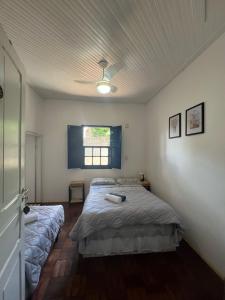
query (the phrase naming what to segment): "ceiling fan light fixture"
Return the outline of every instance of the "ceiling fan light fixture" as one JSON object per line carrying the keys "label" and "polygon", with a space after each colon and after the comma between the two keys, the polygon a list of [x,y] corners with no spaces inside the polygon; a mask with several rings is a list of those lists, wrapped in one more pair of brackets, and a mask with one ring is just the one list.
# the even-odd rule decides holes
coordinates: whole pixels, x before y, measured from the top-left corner
{"label": "ceiling fan light fixture", "polygon": [[111,92],[111,87],[109,82],[105,80],[100,80],[102,81],[97,82],[96,87],[97,91],[101,94],[107,94]]}

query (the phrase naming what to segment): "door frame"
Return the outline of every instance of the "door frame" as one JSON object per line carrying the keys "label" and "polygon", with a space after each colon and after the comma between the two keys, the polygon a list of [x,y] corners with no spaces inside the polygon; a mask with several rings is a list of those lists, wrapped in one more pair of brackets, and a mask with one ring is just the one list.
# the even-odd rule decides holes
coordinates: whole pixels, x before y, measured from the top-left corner
{"label": "door frame", "polygon": [[[35,132],[30,131],[26,131],[25,134],[25,150],[26,148],[26,140],[27,136],[31,136],[35,138],[35,202],[33,203],[41,203],[43,198],[43,194],[42,169],[42,135]],[[38,188],[37,187],[39,184],[40,188],[39,193],[37,192]],[[26,158],[26,152],[25,154],[25,160]],[[38,176],[40,176],[40,177],[38,181]],[[25,172],[25,177],[26,177],[26,173]],[[26,182],[26,178],[25,179],[25,184]],[[39,197],[36,196],[39,194]],[[38,170],[39,168],[39,172]]]}

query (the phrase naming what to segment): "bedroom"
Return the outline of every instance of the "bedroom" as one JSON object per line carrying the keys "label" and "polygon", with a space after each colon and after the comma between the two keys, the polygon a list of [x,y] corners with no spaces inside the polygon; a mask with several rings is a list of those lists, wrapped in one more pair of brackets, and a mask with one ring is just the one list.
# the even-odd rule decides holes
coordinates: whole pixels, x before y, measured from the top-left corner
{"label": "bedroom", "polygon": [[[2,89],[0,142],[1,163],[0,182],[1,186],[0,225],[0,298],[14,300],[25,298],[25,284],[22,230],[19,225],[25,217],[11,208],[15,204],[24,206],[21,196],[28,197],[31,204],[41,204],[38,209],[42,212],[49,207],[64,205],[65,220],[57,239],[58,227],[52,238],[52,243],[39,274],[32,299],[224,299],[225,259],[225,184],[224,98],[225,66],[225,0],[147,1],[110,1],[57,1],[38,1],[0,0],[0,22],[1,26],[0,85]],[[94,178],[114,178],[116,183],[112,189],[121,192],[118,178],[134,180],[143,173],[150,185],[151,194],[142,188],[140,182],[132,188],[140,189],[148,198],[152,193],[172,206],[182,223],[183,239],[175,252],[83,258],[79,253],[76,242],[68,236],[82,211],[83,203],[74,199],[83,197],[79,187],[72,190],[72,202],[69,206],[69,184],[75,181],[85,187],[85,204],[91,203],[88,193],[97,191],[96,186],[90,184]],[[114,168],[111,161],[113,148],[110,143],[108,168],[101,166],[102,154],[95,155],[101,159],[95,166],[83,166],[73,168],[68,165],[69,151],[68,126],[85,126],[111,128],[121,126],[122,133],[121,148],[118,167]],[[202,116],[200,134],[188,134],[187,124],[188,114],[196,104]],[[15,138],[6,119],[12,121],[21,108],[23,122],[20,128],[21,116],[17,122],[17,134],[22,136],[21,142],[17,140],[17,153],[10,150],[10,134]],[[22,102],[21,107],[16,105],[12,92],[16,87],[10,84],[11,75],[21,89],[15,91]],[[95,88],[100,84],[111,89],[108,94],[100,94]],[[12,185],[17,185],[18,202],[11,194]],[[179,125],[174,133],[171,128],[176,117]],[[127,189],[127,203],[132,200]],[[20,76],[14,74],[15,69],[19,70]],[[109,146],[90,145],[96,148]],[[28,194],[22,195],[28,187]],[[25,163],[25,183],[24,178],[24,159]]]}

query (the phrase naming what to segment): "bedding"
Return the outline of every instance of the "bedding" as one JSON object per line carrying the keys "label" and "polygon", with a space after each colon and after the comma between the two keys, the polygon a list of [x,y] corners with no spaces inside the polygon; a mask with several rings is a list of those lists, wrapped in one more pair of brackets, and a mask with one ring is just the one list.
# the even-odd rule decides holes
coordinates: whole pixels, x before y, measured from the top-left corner
{"label": "bedding", "polygon": [[38,214],[36,213],[27,213],[29,214],[25,214],[24,217],[24,223],[26,226],[26,224],[34,222],[38,220]]}
{"label": "bedding", "polygon": [[137,184],[141,184],[139,179],[135,177],[120,177],[122,178],[117,178],[116,181],[118,184],[123,185],[130,185]]}
{"label": "bedding", "polygon": [[[91,186],[89,194],[85,202],[82,213],[70,233],[70,238],[79,242],[79,251],[87,256],[91,256],[108,255],[134,252],[138,253],[155,251],[174,250],[178,245],[182,235],[182,226],[179,218],[171,206],[148,191],[140,185],[109,186]],[[162,247],[153,247],[150,245],[152,236],[148,230],[149,225],[166,227],[164,226],[168,225],[170,233],[161,234],[160,238],[165,235],[170,239],[166,245],[163,245],[164,241],[161,243]],[[109,193],[118,193],[126,196],[126,201],[116,204],[104,200],[105,195]],[[145,232],[145,238],[148,238],[148,241],[140,240],[141,237],[137,230],[140,225]],[[124,242],[127,238],[127,250],[123,252]],[[114,237],[109,234],[109,230],[113,230]],[[125,230],[125,236],[118,236]],[[90,249],[85,252],[85,247]],[[108,250],[101,248],[105,246]],[[122,238],[123,245],[120,243]],[[107,242],[102,244],[103,240]],[[96,248],[96,242],[98,245]],[[95,244],[93,245],[94,240]]]}
{"label": "bedding", "polygon": [[177,246],[179,246],[179,238],[176,233],[177,233],[176,226],[171,224],[165,225],[159,225],[149,224],[147,225],[138,225],[128,226],[117,229],[105,229],[89,236],[79,242],[79,252],[85,257],[107,256],[112,255],[137,254],[143,253],[158,252],[162,252],[175,251]]}
{"label": "bedding", "polygon": [[34,290],[38,284],[42,266],[43,266],[47,258],[51,248],[58,234],[60,228],[64,222],[64,210],[62,205],[53,205],[49,206],[30,206],[30,210],[29,214],[36,214],[39,219],[31,223],[26,224],[24,230],[24,237],[25,239],[24,248],[26,285],[27,294],[31,294]]}
{"label": "bedding", "polygon": [[112,185],[116,184],[116,180],[113,178],[95,178],[92,180],[90,185],[102,185],[100,186],[105,185]]}

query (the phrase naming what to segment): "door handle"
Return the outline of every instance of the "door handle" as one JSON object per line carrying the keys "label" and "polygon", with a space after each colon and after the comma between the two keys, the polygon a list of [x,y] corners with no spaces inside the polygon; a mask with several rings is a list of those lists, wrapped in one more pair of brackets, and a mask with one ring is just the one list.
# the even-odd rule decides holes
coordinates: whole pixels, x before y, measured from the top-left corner
{"label": "door handle", "polygon": [[23,207],[24,205],[23,210],[24,214],[28,214],[30,210],[29,206],[27,205],[26,204],[26,203],[28,199],[28,195],[29,189],[28,189],[24,187],[25,188],[22,188],[21,192]]}
{"label": "door handle", "polygon": [[30,212],[30,208],[27,204],[23,209],[23,211],[26,215],[27,214]]}
{"label": "door handle", "polygon": [[2,86],[0,86],[0,99],[2,99],[4,95]]}

